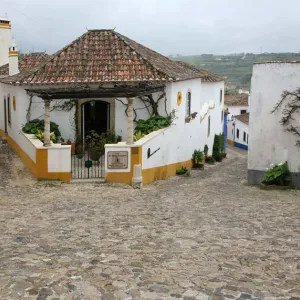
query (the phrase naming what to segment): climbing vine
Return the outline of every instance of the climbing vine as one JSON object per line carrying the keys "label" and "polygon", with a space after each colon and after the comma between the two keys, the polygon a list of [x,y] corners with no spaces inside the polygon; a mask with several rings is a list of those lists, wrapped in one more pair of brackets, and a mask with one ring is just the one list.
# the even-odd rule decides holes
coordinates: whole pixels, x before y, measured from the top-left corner
{"label": "climbing vine", "polygon": [[296,126],[292,123],[296,120],[294,119],[300,119],[294,116],[298,111],[300,108],[300,88],[297,88],[295,91],[291,92],[287,91],[287,90],[283,92],[281,96],[281,100],[277,103],[271,112],[272,113],[274,113],[279,110],[279,109],[285,102],[285,105],[282,111],[282,117],[280,121],[280,124],[286,127],[285,131],[289,132],[298,137],[299,138],[296,142],[296,147],[300,147],[300,130],[299,126]]}
{"label": "climbing vine", "polygon": [[[168,114],[167,109],[167,99],[165,91],[164,91],[158,96],[157,100],[155,100],[152,94],[142,96],[138,97],[143,103],[145,107],[137,108],[133,108],[134,118],[133,122],[138,123],[137,116],[137,111],[146,109],[149,115],[149,118],[154,117],[160,116],[159,112],[158,111],[159,103],[163,98],[164,100],[165,106],[164,104],[166,115],[170,117],[170,114]],[[127,114],[128,108],[127,103],[120,99],[116,98],[116,100],[123,104],[126,108],[125,109],[125,113],[128,117],[128,112]]]}

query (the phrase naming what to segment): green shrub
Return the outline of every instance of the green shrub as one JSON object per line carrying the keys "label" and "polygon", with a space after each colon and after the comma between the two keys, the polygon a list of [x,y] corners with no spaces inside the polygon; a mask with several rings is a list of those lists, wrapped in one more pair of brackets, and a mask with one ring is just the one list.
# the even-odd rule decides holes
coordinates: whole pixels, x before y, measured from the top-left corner
{"label": "green shrub", "polygon": [[[44,142],[44,131],[40,129],[38,129],[36,135],[35,133],[36,138],[40,140],[42,142]],[[55,144],[56,138],[54,132],[50,132],[50,141],[54,142]]]}
{"label": "green shrub", "polygon": [[278,165],[274,165],[272,164],[265,174],[263,178],[262,183],[267,185],[271,185],[288,186],[291,182],[291,174],[288,167],[288,163],[286,162]]}
{"label": "green shrub", "polygon": [[205,163],[211,164],[215,164],[215,160],[216,161],[214,157],[210,156],[208,157],[207,157],[205,161],[207,162]]}
{"label": "green shrub", "polygon": [[208,156],[208,152],[209,148],[208,149],[207,143],[204,147],[204,154],[206,158]]}
{"label": "green shrub", "polygon": [[176,169],[176,174],[178,175],[182,175],[186,173],[187,173],[188,169],[187,168],[182,166],[182,167]]}
{"label": "green shrub", "polygon": [[155,116],[145,120],[140,119],[135,129],[136,134],[137,133],[140,132],[145,135],[146,135],[154,131],[170,126],[172,122],[171,117],[157,116]]}
{"label": "green shrub", "polygon": [[223,154],[221,153],[217,153],[214,155],[214,159],[218,162],[221,162],[223,159]]}
{"label": "green shrub", "polygon": [[203,162],[203,155],[202,151],[198,150],[194,150],[194,152],[192,156],[193,166],[196,167],[200,166]]}
{"label": "green shrub", "polygon": [[137,141],[139,140],[145,136],[144,134],[139,131],[140,132],[137,132],[135,133],[133,138],[135,143]]}
{"label": "green shrub", "polygon": [[[29,134],[35,134],[35,136],[38,132],[38,130],[44,131],[44,120],[35,119],[26,123],[22,129],[23,132]],[[61,136],[61,134],[59,129],[59,125],[58,125],[54,122],[50,122],[50,132],[53,132],[55,136],[55,138],[54,142],[57,142]]]}

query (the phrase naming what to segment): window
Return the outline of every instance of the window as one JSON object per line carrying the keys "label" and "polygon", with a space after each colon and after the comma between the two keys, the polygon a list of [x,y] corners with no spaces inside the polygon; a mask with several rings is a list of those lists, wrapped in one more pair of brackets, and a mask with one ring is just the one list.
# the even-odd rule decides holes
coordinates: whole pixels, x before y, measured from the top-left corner
{"label": "window", "polygon": [[247,145],[248,143],[248,133],[247,135]]}
{"label": "window", "polygon": [[220,103],[222,103],[223,97],[223,90],[221,88],[220,93]]}
{"label": "window", "polygon": [[188,91],[187,95],[186,108],[186,117],[190,116],[191,114],[191,91]]}
{"label": "window", "polygon": [[221,122],[223,122],[224,118],[224,111],[222,111],[221,114]]}
{"label": "window", "polygon": [[246,132],[243,132],[243,141],[246,142]]}
{"label": "window", "polygon": [[208,118],[208,138],[210,135],[210,115]]}
{"label": "window", "polygon": [[246,114],[247,112],[247,110],[240,110],[240,114]]}
{"label": "window", "polygon": [[7,115],[8,121],[8,123],[11,127],[11,106],[10,95],[8,95],[7,98],[7,111],[8,117]]}
{"label": "window", "polygon": [[238,140],[239,138],[239,129],[237,129],[237,133],[236,134]]}

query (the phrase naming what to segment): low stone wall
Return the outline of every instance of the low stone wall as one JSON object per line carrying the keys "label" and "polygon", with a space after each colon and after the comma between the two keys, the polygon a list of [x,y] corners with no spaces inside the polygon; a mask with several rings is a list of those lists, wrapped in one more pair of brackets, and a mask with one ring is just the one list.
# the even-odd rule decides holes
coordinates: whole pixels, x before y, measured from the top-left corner
{"label": "low stone wall", "polygon": [[67,145],[53,144],[49,147],[44,147],[42,142],[34,137],[36,136],[29,134],[24,134],[21,130],[19,133],[19,144],[1,130],[0,131],[0,136],[6,136],[8,143],[19,156],[23,162],[30,170],[33,175],[39,180],[60,180],[69,183],[71,180],[71,145]]}

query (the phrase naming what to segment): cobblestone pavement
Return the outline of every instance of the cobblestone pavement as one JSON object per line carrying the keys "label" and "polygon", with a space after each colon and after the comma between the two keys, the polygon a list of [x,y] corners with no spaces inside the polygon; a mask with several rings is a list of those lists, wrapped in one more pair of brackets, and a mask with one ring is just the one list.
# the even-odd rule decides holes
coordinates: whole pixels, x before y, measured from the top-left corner
{"label": "cobblestone pavement", "polygon": [[125,186],[98,184],[73,184],[43,183],[15,186],[13,180],[0,188],[0,299],[32,299],[36,300],[61,299],[73,300],[90,299],[116,300],[121,299],[217,300],[226,299],[300,299],[300,190],[276,190],[268,191],[246,185],[246,153],[231,149],[226,160],[214,166],[206,166],[205,171],[193,171],[190,177],[176,177],[150,185],[141,190],[134,190]]}

